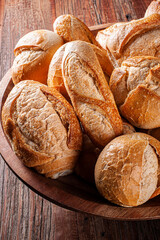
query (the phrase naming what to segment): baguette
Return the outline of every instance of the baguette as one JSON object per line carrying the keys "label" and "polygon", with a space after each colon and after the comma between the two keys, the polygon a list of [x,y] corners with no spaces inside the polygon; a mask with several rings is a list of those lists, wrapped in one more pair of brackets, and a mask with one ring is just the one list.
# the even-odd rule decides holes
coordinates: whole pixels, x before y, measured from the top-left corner
{"label": "baguette", "polygon": [[[47,83],[48,86],[56,88],[65,98],[69,99],[67,92],[64,85],[62,73],[62,62],[65,50],[68,44],[64,44],[64,45],[60,47],[54,55],[51,61],[49,68]],[[101,49],[94,45],[89,43],[87,43],[85,44],[92,48],[96,55],[106,78],[107,82],[109,82],[109,79],[111,74],[113,70],[114,69],[112,64],[111,63],[105,50]],[[78,41],[75,41],[75,44],[78,43]]]}
{"label": "baguette", "polygon": [[122,121],[118,111],[112,94],[110,90],[99,63],[96,55],[92,48],[86,42],[80,41],[74,41],[67,43],[65,50],[62,63],[62,72],[64,84],[68,94],[70,98],[75,111],[85,131],[90,138],[97,146],[101,147],[105,146],[108,142],[116,136],[122,134]]}

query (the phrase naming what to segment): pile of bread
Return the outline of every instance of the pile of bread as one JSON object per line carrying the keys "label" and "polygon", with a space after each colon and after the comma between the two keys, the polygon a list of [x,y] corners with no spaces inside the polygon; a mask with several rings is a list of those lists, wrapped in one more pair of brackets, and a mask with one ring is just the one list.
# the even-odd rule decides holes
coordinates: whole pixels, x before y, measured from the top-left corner
{"label": "pile of bread", "polygon": [[160,1],[153,1],[147,10],[144,18],[124,23],[117,23],[104,30],[98,32],[96,38],[85,24],[72,15],[65,15],[58,17],[54,23],[54,32],[46,30],[37,30],[29,33],[20,39],[14,50],[15,58],[12,68],[12,80],[15,85],[9,94],[2,111],[3,128],[16,154],[26,166],[33,168],[41,174],[54,179],[75,172],[87,181],[95,182],[98,190],[105,198],[114,203],[123,206],[137,206],[156,196],[160,193],[160,88],[160,13]]}

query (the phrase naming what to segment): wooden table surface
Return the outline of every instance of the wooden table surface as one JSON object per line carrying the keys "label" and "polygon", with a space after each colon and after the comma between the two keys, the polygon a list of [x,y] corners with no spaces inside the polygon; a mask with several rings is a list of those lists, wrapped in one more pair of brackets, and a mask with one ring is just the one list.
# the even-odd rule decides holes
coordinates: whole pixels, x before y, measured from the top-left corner
{"label": "wooden table surface", "polygon": [[[37,195],[26,186],[16,177],[5,163],[0,155],[0,187],[1,191],[0,196],[0,239],[38,239],[43,239],[68,240],[77,239],[84,240],[88,239],[95,240],[105,239],[110,240],[125,240],[142,239],[149,240],[160,239],[160,220],[132,222],[109,221],[102,218],[88,215],[67,210],[57,206]],[[127,21],[143,17],[146,9],[151,1],[149,0],[60,0],[0,0],[0,49],[1,53],[0,58],[0,80],[11,66],[14,58],[13,51],[15,45],[21,36],[32,30],[45,28],[52,30],[52,23],[59,15],[69,13],[75,15],[83,21],[89,26],[110,22],[123,21]]]}

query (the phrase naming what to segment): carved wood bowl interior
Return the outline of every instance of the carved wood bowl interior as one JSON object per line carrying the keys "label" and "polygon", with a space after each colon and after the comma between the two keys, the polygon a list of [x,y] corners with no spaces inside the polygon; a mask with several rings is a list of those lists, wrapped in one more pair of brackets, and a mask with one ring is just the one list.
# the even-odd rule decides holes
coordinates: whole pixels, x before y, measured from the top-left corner
{"label": "carved wood bowl interior", "polygon": [[[160,219],[160,195],[142,205],[137,207],[129,208],[120,207],[111,203],[100,196],[95,186],[86,182],[74,174],[64,177],[62,177],[57,180],[48,179],[42,175],[39,174],[30,168],[25,167],[12,150],[10,145],[3,131],[1,120],[1,114],[0,117],[0,152],[3,158],[10,168],[19,179],[30,188],[35,192],[43,197],[56,204],[60,206],[71,210],[78,211],[95,215],[103,217],[108,219],[121,220],[145,220]],[[3,78],[0,84],[0,112],[2,109],[2,107],[9,93],[13,87],[11,76],[11,70],[9,70]],[[104,25],[90,27],[94,34],[99,30],[109,26],[111,24],[102,24]]]}

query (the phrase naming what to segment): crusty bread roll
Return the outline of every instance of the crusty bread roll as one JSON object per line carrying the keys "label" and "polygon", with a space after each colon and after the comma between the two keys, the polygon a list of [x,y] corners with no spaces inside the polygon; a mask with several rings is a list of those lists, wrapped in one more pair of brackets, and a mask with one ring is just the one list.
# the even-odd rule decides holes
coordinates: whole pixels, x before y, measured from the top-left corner
{"label": "crusty bread roll", "polygon": [[[57,18],[54,23],[53,26],[54,31],[58,34],[63,38],[64,42],[68,42],[78,40],[84,41],[92,44],[98,47],[103,49],[99,43],[97,41],[95,37],[88,27],[79,19],[72,15],[68,14],[64,15],[62,15]],[[105,50],[107,57],[107,63],[109,58],[110,64],[111,66],[112,64],[112,69],[114,66],[114,68],[118,66],[116,60],[112,54],[111,54],[109,49],[107,47]],[[105,62],[105,58],[103,61]]]}
{"label": "crusty bread roll", "polygon": [[160,127],[160,66],[160,58],[150,57],[140,56],[142,57],[135,57],[128,59],[122,63],[121,67],[114,70],[111,77],[110,82],[110,87],[121,113],[131,124],[139,128],[150,129]]}
{"label": "crusty bread roll", "polygon": [[122,121],[118,111],[112,94],[110,90],[101,68],[97,57],[92,47],[89,46],[86,42],[82,41],[75,41],[67,43],[64,54],[62,64],[62,72],[64,84],[68,94],[70,98],[75,111],[85,131],[90,138],[97,146],[101,147],[105,146],[108,142],[116,136],[122,134]]}
{"label": "crusty bread roll", "polygon": [[12,70],[12,79],[14,83],[15,84],[16,84],[22,80],[35,80],[40,82],[46,84],[48,72],[49,65],[52,58],[57,49],[63,44],[63,39],[57,34],[51,31],[47,30],[37,30],[30,32],[21,38],[18,42],[14,50],[15,57],[16,57],[13,63]]}
{"label": "crusty bread roll", "polygon": [[78,40],[80,40],[91,43],[95,45],[100,46],[98,42],[96,41],[95,37],[90,30],[81,20],[70,14],[65,14],[67,15],[62,15],[57,18],[53,24],[53,26],[54,32],[55,32],[63,38],[64,42],[68,42]]}
{"label": "crusty bread roll", "polygon": [[147,17],[151,15],[156,13],[159,14],[160,14],[160,0],[154,0],[156,1],[152,1],[148,7],[145,13],[145,16],[143,17]]}
{"label": "crusty bread roll", "polygon": [[71,172],[72,172],[79,154],[79,150],[81,149],[82,139],[82,135],[79,123],[71,106],[70,105],[59,92],[35,81],[29,80],[19,82],[13,89],[12,89],[3,107],[2,114],[2,119],[4,130],[9,139],[13,149],[18,157],[19,157],[26,166],[35,168],[40,173],[48,175],[52,178],[56,178],[62,175],[66,175]]}
{"label": "crusty bread roll", "polygon": [[[63,80],[62,71],[62,63],[65,50],[65,49],[68,44],[66,43],[58,49],[56,53],[54,55],[51,61],[49,68],[47,83],[48,86],[56,88],[60,93],[68,99],[68,94],[65,88]],[[95,53],[101,66],[106,78],[107,82],[109,82],[109,79],[111,74],[113,70],[113,67],[107,55],[105,50],[101,49],[96,46],[92,44],[88,43],[86,43],[86,45],[88,44],[88,46],[93,48],[93,50]],[[76,40],[74,44],[79,43]]]}
{"label": "crusty bread roll", "polygon": [[136,56],[149,56],[160,57],[160,15],[158,14],[153,14],[153,15],[140,19],[124,23],[117,23],[106,29],[99,32],[96,38],[97,40],[104,49],[109,49],[111,53],[115,58],[120,66],[123,61],[128,58]]}
{"label": "crusty bread roll", "polygon": [[152,137],[146,134],[142,133],[134,133],[131,134],[120,136],[111,141],[103,150],[100,155],[97,161],[95,168],[95,180],[97,188],[102,195],[107,199],[112,202],[119,205],[128,207],[137,206],[146,202],[151,196],[157,188],[158,176],[158,159],[160,155],[160,142]]}

